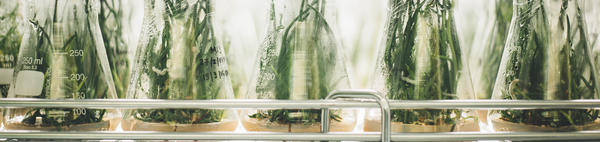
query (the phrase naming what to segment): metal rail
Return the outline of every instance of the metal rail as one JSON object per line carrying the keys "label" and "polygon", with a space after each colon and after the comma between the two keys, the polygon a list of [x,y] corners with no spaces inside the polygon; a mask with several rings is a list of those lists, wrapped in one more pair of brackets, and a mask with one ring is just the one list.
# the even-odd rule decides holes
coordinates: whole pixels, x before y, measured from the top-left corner
{"label": "metal rail", "polygon": [[[141,109],[174,108],[231,109],[237,108],[244,109],[266,108],[281,109],[320,109],[327,110],[331,108],[375,108],[387,101],[384,97],[378,97],[377,92],[370,90],[345,90],[333,92],[329,99],[335,99],[335,93],[343,98],[356,97],[374,99],[379,99],[379,102],[368,100],[310,100],[300,101],[278,100],[133,100],[129,99],[109,100],[55,100],[33,99],[0,99],[0,108],[41,107],[68,108],[96,108],[119,109]],[[171,132],[42,132],[20,131],[0,131],[0,138],[19,139],[107,139],[172,140],[294,140],[325,140],[344,141],[348,140],[359,141],[379,141],[387,139],[384,133],[391,133],[387,131],[368,133],[247,133],[224,132],[220,133],[195,132],[191,133]],[[516,101],[500,100],[423,100],[421,101],[389,101],[389,108],[381,107],[384,112],[394,109],[523,109],[600,109],[600,100],[558,100],[554,101],[532,100],[520,100]],[[394,133],[390,136],[392,141],[459,141],[482,140],[600,140],[600,131],[583,131],[581,132],[519,132],[497,133],[465,132],[433,133]],[[384,129],[390,125],[385,125]]]}
{"label": "metal rail", "polygon": [[[0,108],[44,107],[65,108],[82,108],[133,109],[180,108],[226,109],[236,108],[243,109],[263,108],[266,109],[272,108],[285,109],[310,109],[333,108],[374,108],[378,107],[377,103],[373,101],[360,101],[334,100],[302,100],[298,101],[286,100],[148,100],[126,99],[96,99],[74,100],[56,100],[34,99],[0,99]],[[389,102],[390,109],[485,109],[536,109],[540,108],[551,109],[586,109],[593,108],[600,109],[600,100],[553,100],[549,101],[539,100],[424,100],[420,101],[412,100],[404,100],[402,101],[394,100]]]}
{"label": "metal rail", "polygon": [[[381,141],[381,133],[373,132],[356,133],[352,132],[338,133],[279,133],[257,132],[246,132],[242,133],[234,132],[216,132],[212,133],[204,132],[17,132],[11,131],[9,132],[0,132],[0,137],[5,137],[11,139],[35,139],[40,140],[47,139],[70,140],[166,140],[259,140],[268,140],[315,141]],[[488,140],[513,140],[517,141],[532,140],[550,141],[569,140],[600,140],[600,131],[582,131],[580,132],[508,132],[504,133],[466,132],[430,133],[392,133],[391,138],[392,141],[465,141]]]}
{"label": "metal rail", "polygon": [[[344,90],[336,90],[331,93],[325,98],[327,100],[341,98],[369,98],[375,100],[380,107],[381,117],[381,142],[391,142],[391,116],[389,104],[386,98],[380,93],[376,91],[364,90],[366,91]],[[330,123],[329,114],[329,108],[322,108],[321,127],[321,133],[329,133],[329,121]]]}
{"label": "metal rail", "polygon": [[171,108],[185,108],[208,109],[224,109],[247,108],[260,108],[267,109],[271,108],[284,109],[310,109],[333,108],[361,108],[365,107],[376,106],[375,104],[346,101],[322,100],[301,100],[297,101],[287,100],[162,100],[140,99],[92,99],[76,100],[72,99],[60,100],[32,99],[0,99],[0,107],[9,108],[36,107],[70,108],[95,108],[118,109],[148,109]]}

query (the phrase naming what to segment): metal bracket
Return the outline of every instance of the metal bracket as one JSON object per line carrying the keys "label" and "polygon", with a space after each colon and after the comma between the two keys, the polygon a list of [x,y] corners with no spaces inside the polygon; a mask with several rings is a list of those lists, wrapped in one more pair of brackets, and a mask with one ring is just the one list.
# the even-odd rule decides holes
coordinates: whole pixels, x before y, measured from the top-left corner
{"label": "metal bracket", "polygon": [[[359,90],[353,89],[355,90],[336,90],[330,93],[325,99],[327,100],[331,100],[339,98],[356,98],[371,99],[375,100],[378,104],[381,110],[382,115],[381,122],[381,142],[391,142],[391,125],[390,127],[391,122],[390,109],[389,104],[387,98],[380,93],[376,91],[370,90]],[[328,133],[330,125],[329,112],[329,108],[322,108],[321,127],[321,133]]]}

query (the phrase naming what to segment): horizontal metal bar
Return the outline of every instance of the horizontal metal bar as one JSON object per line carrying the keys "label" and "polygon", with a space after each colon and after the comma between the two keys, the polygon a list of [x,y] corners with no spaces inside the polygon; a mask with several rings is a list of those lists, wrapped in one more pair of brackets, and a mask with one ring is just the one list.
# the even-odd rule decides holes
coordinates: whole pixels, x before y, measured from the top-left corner
{"label": "horizontal metal bar", "polygon": [[10,139],[59,139],[82,140],[324,140],[322,141],[329,140],[341,141],[348,140],[373,141],[379,141],[379,133],[366,134],[364,133],[326,133],[328,134],[320,133],[280,133],[258,132],[231,133],[225,132],[220,133],[218,132],[0,132],[0,137],[4,137]]}
{"label": "horizontal metal bar", "polygon": [[[82,140],[97,140],[101,139],[108,140],[287,140],[306,141],[310,140],[319,141],[380,141],[380,133],[367,132],[363,133],[358,133],[354,132],[348,133],[277,133],[255,132],[246,132],[242,133],[232,132],[231,133],[225,132],[210,133],[206,132],[23,132],[14,132],[0,132],[0,138],[17,139],[59,139]],[[473,132],[459,132],[437,133],[393,133],[392,137],[392,141],[464,141],[487,140],[513,140],[517,141],[526,140],[554,141],[561,140],[596,140],[600,139],[600,131],[582,131],[580,132],[517,132],[495,133]]]}
{"label": "horizontal metal bar", "polygon": [[400,101],[396,100],[394,101],[390,101],[390,107],[393,109],[531,109],[552,108],[557,109],[561,108],[566,109],[586,109],[595,108],[600,109],[600,100],[404,100]]}
{"label": "horizontal metal bar", "polygon": [[395,133],[391,136],[393,141],[465,141],[488,140],[505,140],[520,141],[531,140],[548,141],[571,140],[596,140],[600,139],[600,131],[581,131],[579,132],[497,132],[493,133],[487,132],[458,132],[436,133]]}
{"label": "horizontal metal bar", "polygon": [[44,107],[67,108],[122,108],[127,109],[142,108],[147,109],[170,108],[192,108],[215,109],[242,108],[260,108],[299,109],[310,109],[333,108],[361,108],[375,106],[375,104],[367,103],[362,103],[354,101],[332,100],[162,100],[140,99],[93,99],[75,100],[71,99],[61,100],[33,99],[0,99],[0,107],[8,108],[21,107]]}
{"label": "horizontal metal bar", "polygon": [[[96,99],[74,100],[58,100],[36,99],[0,99],[0,107],[6,108],[19,107],[46,107],[69,108],[77,108],[81,107],[88,108],[122,108],[126,109],[143,108],[151,109],[162,108],[194,108],[215,109],[238,108],[265,108],[294,109],[309,109],[332,108],[375,108],[379,106],[372,100],[353,101],[335,100],[161,100],[139,99]],[[400,101],[389,101],[391,109],[536,109],[541,108],[588,109],[593,108],[600,109],[600,100],[404,100]]]}

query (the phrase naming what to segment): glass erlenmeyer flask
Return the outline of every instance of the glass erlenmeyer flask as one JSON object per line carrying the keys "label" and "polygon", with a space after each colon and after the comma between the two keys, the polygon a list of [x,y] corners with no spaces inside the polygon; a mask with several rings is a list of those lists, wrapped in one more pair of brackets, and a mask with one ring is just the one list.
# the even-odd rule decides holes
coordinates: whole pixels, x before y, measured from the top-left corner
{"label": "glass erlenmeyer flask", "polygon": [[[522,100],[563,100],[586,99],[598,99],[597,72],[592,61],[591,53],[587,37],[584,15],[578,1],[572,0],[549,1],[529,0],[515,0],[514,5],[514,12],[509,34],[493,92],[493,99]],[[488,120],[496,131],[565,131],[595,129],[600,129],[599,110],[589,109],[532,109],[528,110],[511,110],[491,111]]]}
{"label": "glass erlenmeyer flask", "polygon": [[[463,67],[463,58],[454,23],[452,8],[453,2],[449,0],[391,0],[389,16],[385,39],[379,52],[379,57],[372,87],[385,94],[392,100],[439,100],[462,99],[473,99],[472,90],[465,88],[471,83],[468,75]],[[477,119],[466,115],[474,115],[462,110],[453,109],[433,110],[418,109],[420,110],[392,110],[392,122],[391,126],[393,132],[439,132],[462,131],[479,131]],[[380,112],[373,110],[367,110],[364,131],[380,131]]]}
{"label": "glass erlenmeyer flask", "polygon": [[[255,66],[255,72],[247,96],[250,99],[310,100],[324,99],[331,90],[350,88],[349,81],[343,59],[343,53],[337,44],[333,33],[329,26],[324,14],[326,5],[325,0],[305,0],[297,1],[275,0],[271,4],[269,32],[259,53]],[[275,109],[273,110],[246,110],[241,113],[242,122],[247,131],[306,132],[319,132],[320,128],[321,110],[285,109]],[[355,125],[355,112],[350,110],[337,110],[331,114],[331,131],[352,131]]]}
{"label": "glass erlenmeyer flask", "polygon": [[17,60],[17,56],[22,36],[21,22],[22,16],[19,10],[19,6],[21,3],[17,0],[7,0],[5,1],[0,1],[0,23],[2,23],[2,26],[0,26],[0,98],[7,97],[8,92],[10,85],[12,81],[13,71]]}
{"label": "glass erlenmeyer flask", "polygon": [[[226,60],[223,48],[215,39],[212,18],[212,5],[210,0],[146,0],[145,5],[145,11],[143,29],[136,55],[135,64],[128,91],[127,97],[135,99],[162,99],[185,100],[233,99],[233,93]],[[141,109],[131,111],[123,123],[123,130],[140,131],[232,131],[238,126],[237,117],[232,110],[202,109]]]}
{"label": "glass erlenmeyer flask", "polygon": [[108,58],[115,84],[115,88],[117,92],[118,98],[125,98],[126,91],[129,79],[129,71],[130,69],[128,55],[127,37],[125,33],[124,25],[129,19],[125,17],[124,6],[121,0],[112,1],[110,0],[100,0],[99,18],[98,20]]}
{"label": "glass erlenmeyer flask", "polygon": [[[42,0],[28,1],[27,24],[24,37],[21,43],[18,59],[8,97],[13,98],[71,99],[93,99],[116,98],[108,64],[97,21],[97,15],[98,1]],[[17,109],[8,109],[5,116],[5,128],[11,130],[73,130],[82,131],[89,130],[98,131],[111,129],[116,123],[107,116],[107,110],[103,109],[69,108],[19,108]]]}

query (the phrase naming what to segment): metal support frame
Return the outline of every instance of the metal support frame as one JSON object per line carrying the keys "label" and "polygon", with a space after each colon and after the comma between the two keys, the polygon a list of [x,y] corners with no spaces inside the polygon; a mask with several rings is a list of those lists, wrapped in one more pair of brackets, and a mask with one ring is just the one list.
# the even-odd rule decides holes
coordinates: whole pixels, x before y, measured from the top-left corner
{"label": "metal support frame", "polygon": [[[381,141],[384,142],[391,142],[391,114],[389,104],[386,98],[380,93],[376,91],[368,90],[335,90],[328,95],[325,99],[330,100],[340,98],[347,98],[370,99],[374,99],[380,107],[381,113]],[[329,108],[323,108],[321,118],[321,133],[329,133],[329,121],[330,123],[329,114]]]}
{"label": "metal support frame", "polygon": [[[352,132],[328,132],[328,121],[322,121],[322,133],[280,133],[258,132],[237,133],[233,132],[219,132],[215,133],[207,132],[129,132],[52,132],[30,131],[0,131],[0,138],[19,139],[124,139],[147,140],[280,140],[314,140],[323,141],[327,140],[340,141],[377,141],[381,140],[404,141],[460,141],[483,140],[600,140],[600,131],[560,132],[497,132],[493,133],[473,132],[421,133],[391,133],[390,126],[385,113],[389,116],[389,109],[480,109],[485,110],[496,109],[600,109],[600,100],[554,100],[550,101],[538,100],[405,100],[389,101],[376,91],[368,90],[340,90],[330,93],[326,100],[304,100],[300,101],[282,100],[134,100],[130,99],[86,100],[56,100],[34,99],[0,99],[0,108],[44,107],[61,108],[94,108],[117,109],[147,109],[170,108],[215,109],[252,109],[263,108],[286,109],[322,109],[327,112],[329,108],[370,108],[379,107],[383,110],[382,119],[383,133],[373,132],[356,133]],[[376,100],[365,101],[341,100],[335,98],[367,98]],[[328,118],[329,113],[325,113],[323,118]]]}
{"label": "metal support frame", "polygon": [[[149,109],[172,108],[209,109],[252,109],[256,108],[273,109],[311,109],[334,108],[373,108],[378,107],[378,104],[372,101],[323,100],[226,100],[161,100],[139,99],[93,99],[77,100],[73,99],[59,100],[35,99],[17,99],[13,98],[9,99],[0,99],[0,108],[46,107],[61,108],[93,108],[116,109]],[[600,100],[499,100],[389,100],[389,106],[393,109],[478,109],[483,110],[494,109],[496,110],[509,109],[588,109],[593,108],[600,109]]]}
{"label": "metal support frame", "polygon": [[[195,140],[264,140],[269,141],[273,140],[306,141],[381,141],[380,134],[376,132],[353,133],[347,132],[341,133],[292,133],[246,132],[242,133],[232,132],[216,132],[212,133],[202,132],[130,132],[27,132],[9,131],[7,132],[0,132],[0,137],[15,139],[29,139],[46,140],[50,139],[69,140],[96,140],[100,139],[105,140]],[[538,140],[545,141],[578,140],[596,140],[600,139],[600,131],[582,131],[580,132],[508,132],[504,133],[498,132],[491,133],[477,132],[458,132],[436,133],[392,133],[391,138],[392,141],[465,141],[488,140],[513,140],[517,141]]]}

